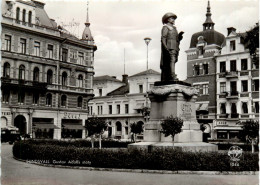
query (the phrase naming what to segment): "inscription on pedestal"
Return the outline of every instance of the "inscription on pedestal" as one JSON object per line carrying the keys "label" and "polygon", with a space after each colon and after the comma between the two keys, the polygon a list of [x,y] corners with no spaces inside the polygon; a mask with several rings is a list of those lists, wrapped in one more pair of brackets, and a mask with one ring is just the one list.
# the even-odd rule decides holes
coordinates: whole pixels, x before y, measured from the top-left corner
{"label": "inscription on pedestal", "polygon": [[181,114],[179,116],[184,120],[191,120],[193,117],[194,119],[193,112],[191,104],[187,103],[185,103],[181,105]]}

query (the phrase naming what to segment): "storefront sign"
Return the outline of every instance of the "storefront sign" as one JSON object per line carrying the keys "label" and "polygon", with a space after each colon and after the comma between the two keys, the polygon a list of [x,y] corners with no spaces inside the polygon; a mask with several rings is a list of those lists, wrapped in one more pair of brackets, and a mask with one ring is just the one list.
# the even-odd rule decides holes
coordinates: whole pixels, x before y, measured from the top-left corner
{"label": "storefront sign", "polygon": [[65,112],[64,115],[63,119],[64,118],[65,119],[80,119],[80,114],[74,113],[69,113]]}
{"label": "storefront sign", "polygon": [[217,125],[227,125],[227,122],[225,121],[217,121]]}
{"label": "storefront sign", "polygon": [[11,115],[11,112],[2,112],[2,116],[4,116]]}

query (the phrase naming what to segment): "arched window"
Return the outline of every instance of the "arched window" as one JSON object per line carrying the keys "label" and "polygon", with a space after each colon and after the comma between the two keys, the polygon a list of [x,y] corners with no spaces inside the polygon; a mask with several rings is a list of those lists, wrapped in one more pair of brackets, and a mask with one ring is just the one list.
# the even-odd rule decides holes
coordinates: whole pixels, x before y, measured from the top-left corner
{"label": "arched window", "polygon": [[26,20],[26,11],[27,10],[23,9],[22,20],[24,23]]}
{"label": "arched window", "polygon": [[4,65],[3,74],[4,77],[10,77],[10,65],[7,61]]}
{"label": "arched window", "polygon": [[61,105],[62,107],[66,107],[67,102],[67,98],[66,95],[62,95],[61,98]]}
{"label": "arched window", "polygon": [[24,65],[20,65],[19,70],[19,79],[21,80],[25,80],[25,66]]}
{"label": "arched window", "polygon": [[37,67],[35,67],[33,73],[33,81],[37,81],[38,83],[39,79],[39,68]]}
{"label": "arched window", "polygon": [[64,72],[62,74],[62,86],[66,86],[67,84],[67,74],[68,73]]}
{"label": "arched window", "polygon": [[20,19],[20,9],[21,8],[17,7],[16,12],[16,20],[19,21]]}
{"label": "arched window", "polygon": [[48,106],[52,106],[52,94],[48,93],[50,94],[47,94],[46,99],[46,105]]}
{"label": "arched window", "polygon": [[77,107],[80,108],[82,108],[82,104],[83,100],[81,96],[79,97],[78,98],[78,102],[77,100],[78,104]]}
{"label": "arched window", "polygon": [[83,77],[84,76],[80,75],[78,77],[78,85],[79,87],[83,87]]}
{"label": "arched window", "polygon": [[122,124],[120,122],[116,122],[116,131],[120,132],[121,130],[122,132]]}
{"label": "arched window", "polygon": [[32,13],[33,12],[29,11],[28,18],[28,23],[31,24],[32,22]]}
{"label": "arched window", "polygon": [[52,84],[53,73],[52,70],[49,69],[47,72],[47,84]]}

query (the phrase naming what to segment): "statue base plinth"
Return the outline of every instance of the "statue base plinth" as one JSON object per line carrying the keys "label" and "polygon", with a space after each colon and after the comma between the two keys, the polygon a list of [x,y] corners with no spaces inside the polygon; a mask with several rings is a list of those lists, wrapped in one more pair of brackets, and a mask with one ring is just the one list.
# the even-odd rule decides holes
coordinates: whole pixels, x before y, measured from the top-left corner
{"label": "statue base plinth", "polygon": [[158,86],[169,85],[177,84],[187,86],[191,86],[191,84],[189,84],[189,83],[177,80],[173,80],[171,81],[158,81],[154,83],[154,86]]}
{"label": "statue base plinth", "polygon": [[145,129],[144,134],[144,142],[129,145],[129,148],[134,147],[146,149],[150,149],[156,147],[162,148],[173,147],[173,142],[171,136],[165,137],[161,130],[161,122],[169,116],[178,117],[184,121],[181,133],[175,135],[174,140],[174,147],[179,147],[183,150],[198,151],[198,150],[207,151],[215,151],[218,149],[217,145],[214,145],[202,142],[202,132],[200,129],[200,125],[197,121],[196,116],[196,108],[195,103],[197,96],[197,92],[195,88],[191,87],[189,83],[178,81],[170,81],[166,82],[157,82],[153,88],[149,93],[149,98],[151,102],[151,107],[150,118],[149,122],[144,125]]}

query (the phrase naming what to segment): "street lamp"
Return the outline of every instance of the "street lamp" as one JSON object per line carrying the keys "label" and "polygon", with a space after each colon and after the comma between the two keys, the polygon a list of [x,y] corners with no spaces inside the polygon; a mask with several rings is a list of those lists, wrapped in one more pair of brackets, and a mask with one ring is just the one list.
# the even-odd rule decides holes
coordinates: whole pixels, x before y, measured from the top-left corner
{"label": "street lamp", "polygon": [[[147,72],[145,73],[148,73],[148,46],[150,42],[152,39],[148,37],[144,38],[144,40],[147,46],[147,64],[146,69],[147,67]],[[148,76],[146,76],[146,107],[148,111]],[[148,116],[146,113],[145,118],[146,122],[148,122]]]}

